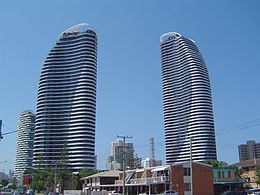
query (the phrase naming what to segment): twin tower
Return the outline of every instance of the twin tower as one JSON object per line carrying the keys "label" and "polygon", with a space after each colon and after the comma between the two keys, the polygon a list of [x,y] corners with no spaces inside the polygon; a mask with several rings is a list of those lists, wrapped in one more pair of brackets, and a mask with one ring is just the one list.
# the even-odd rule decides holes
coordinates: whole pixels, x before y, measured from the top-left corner
{"label": "twin tower", "polygon": [[[77,171],[83,168],[95,169],[96,165],[95,148],[95,133],[97,62],[97,36],[94,30],[87,24],[79,24],[68,29],[59,35],[58,40],[49,53],[42,68],[38,91],[33,157],[33,162],[34,166],[39,165],[49,167],[55,167],[62,158],[67,161],[67,165],[72,171]],[[206,65],[198,49],[193,41],[182,36],[176,33],[168,33],[163,35],[160,40],[161,46],[162,73],[163,83],[163,100],[165,135],[166,159],[167,164],[189,160],[190,156],[190,142],[192,142],[192,154],[193,160],[199,161],[207,159],[216,159],[216,150],[214,126],[211,98],[210,84]]]}

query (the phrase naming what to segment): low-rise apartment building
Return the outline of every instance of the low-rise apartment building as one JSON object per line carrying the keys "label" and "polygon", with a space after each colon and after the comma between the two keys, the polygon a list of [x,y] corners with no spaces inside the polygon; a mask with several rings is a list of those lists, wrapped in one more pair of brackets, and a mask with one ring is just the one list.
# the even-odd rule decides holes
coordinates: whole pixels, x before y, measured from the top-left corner
{"label": "low-rise apartment building", "polygon": [[257,168],[259,168],[260,166],[260,158],[256,159],[241,161],[232,165],[233,166],[235,166],[241,169],[241,177],[245,179],[253,188],[257,188],[260,186],[257,183],[257,178],[258,180],[256,173]]}
{"label": "low-rise apartment building", "polygon": [[242,190],[248,186],[246,186],[246,182],[241,179],[237,174],[238,168],[234,166],[223,166],[221,167],[213,167],[213,179],[214,189],[215,195],[219,195],[223,193],[223,192],[237,190]]}
{"label": "low-rise apartment building", "polygon": [[[180,195],[187,195],[191,194],[191,185],[193,182],[193,194],[206,195],[212,195],[214,194],[212,166],[203,163],[193,162],[192,167],[192,180],[191,177],[190,162],[185,162],[183,163],[176,163],[171,165],[152,167],[141,169],[127,170],[125,176],[125,183],[126,193],[129,195],[137,195],[142,193],[151,194],[158,194],[166,190],[172,189],[176,191]],[[123,191],[123,172],[118,171],[114,176],[111,172],[107,171],[107,172],[97,174],[83,178],[82,179],[84,182],[83,189],[86,194],[91,194],[90,191],[100,191],[104,190],[109,191],[114,191],[119,193]]]}

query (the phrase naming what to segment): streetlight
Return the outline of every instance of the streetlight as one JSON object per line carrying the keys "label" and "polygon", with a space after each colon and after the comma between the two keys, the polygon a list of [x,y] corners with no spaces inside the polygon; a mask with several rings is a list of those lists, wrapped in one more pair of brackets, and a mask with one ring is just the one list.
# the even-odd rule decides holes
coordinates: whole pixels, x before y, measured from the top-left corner
{"label": "streetlight", "polygon": [[7,160],[0,162],[0,164],[7,162]]}

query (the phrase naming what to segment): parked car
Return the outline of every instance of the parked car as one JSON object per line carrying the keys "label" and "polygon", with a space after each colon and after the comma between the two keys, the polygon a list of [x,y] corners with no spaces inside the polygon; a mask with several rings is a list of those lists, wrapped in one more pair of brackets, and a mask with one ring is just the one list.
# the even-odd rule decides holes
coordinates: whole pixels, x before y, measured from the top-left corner
{"label": "parked car", "polygon": [[260,195],[260,188],[257,188],[253,189],[249,189],[249,194],[258,195]]}
{"label": "parked car", "polygon": [[111,191],[107,194],[110,195],[118,195],[120,194],[115,191]]}
{"label": "parked car", "polygon": [[34,191],[29,189],[28,191],[27,189],[26,195],[34,195],[35,194]]}
{"label": "parked car", "polygon": [[223,195],[246,195],[247,193],[240,190],[235,190],[233,191],[228,191],[221,194]]}
{"label": "parked car", "polygon": [[59,192],[49,192],[48,195],[59,195]]}
{"label": "parked car", "polygon": [[163,192],[162,195],[178,195],[178,192],[177,192],[173,190],[167,190]]}
{"label": "parked car", "polygon": [[150,193],[146,191],[146,192],[139,193],[139,195],[148,195]]}
{"label": "parked car", "polygon": [[13,193],[13,195],[20,195],[20,192],[17,190],[16,189]]}

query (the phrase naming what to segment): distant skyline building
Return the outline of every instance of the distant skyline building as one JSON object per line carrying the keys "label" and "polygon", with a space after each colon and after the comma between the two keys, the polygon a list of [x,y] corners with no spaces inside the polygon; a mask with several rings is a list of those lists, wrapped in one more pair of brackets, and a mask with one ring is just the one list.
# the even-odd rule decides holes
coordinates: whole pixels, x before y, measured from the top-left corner
{"label": "distant skyline building", "polygon": [[190,160],[190,139],[192,139],[192,157],[194,161],[200,161],[208,159],[217,159],[216,150],[215,135],[211,95],[210,83],[206,65],[200,52],[196,46],[194,41],[174,32],[168,32],[170,33],[163,34],[160,39],[161,51],[162,72],[163,92],[164,127],[165,131],[166,159],[167,164],[186,161]]}
{"label": "distant skyline building", "polygon": [[[107,169],[110,170],[118,170],[123,168],[122,163],[123,165],[123,158],[124,144],[123,140],[119,139],[117,139],[117,140],[111,143],[111,156],[108,157],[107,165]],[[125,145],[125,166],[131,167],[134,160],[134,147],[133,143],[126,142]]]}
{"label": "distant skyline building", "polygon": [[24,172],[26,169],[30,169],[32,168],[33,160],[33,144],[34,140],[35,124],[35,114],[30,110],[25,110],[20,113],[17,130],[16,147],[16,156],[15,160],[14,169],[15,169],[14,174],[21,183],[22,176]]}
{"label": "distant skyline building", "polygon": [[83,168],[92,169],[96,169],[95,144],[95,128],[96,106],[96,83],[97,61],[97,35],[90,25],[84,23],[72,27],[66,30],[59,35],[57,41],[49,53],[43,65],[39,83],[37,103],[36,122],[34,149],[34,166],[40,165],[44,167],[58,167],[65,163],[68,168],[73,171],[78,171]]}
{"label": "distant skyline building", "polygon": [[250,140],[245,143],[247,144],[241,144],[238,146],[239,158],[240,161],[249,160],[260,158],[260,142],[258,143],[257,144],[255,140]]}
{"label": "distant skyline building", "polygon": [[5,174],[4,170],[2,170],[4,171],[0,170],[0,181],[4,180],[8,180],[8,176],[9,175]]}
{"label": "distant skyline building", "polygon": [[157,160],[153,159],[146,157],[148,158],[146,158],[142,160],[141,161],[141,167],[144,168],[153,167],[158,166],[162,166],[162,160]]}

